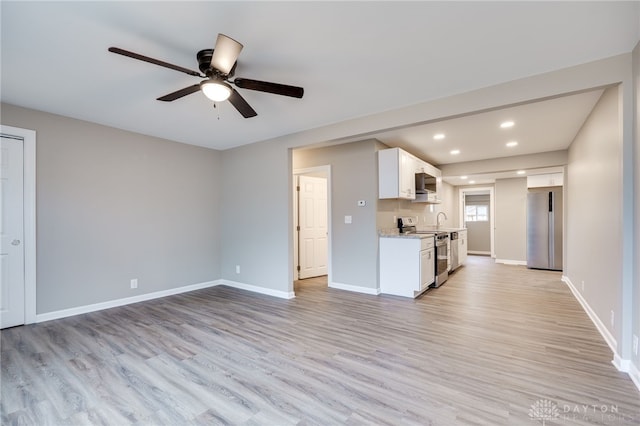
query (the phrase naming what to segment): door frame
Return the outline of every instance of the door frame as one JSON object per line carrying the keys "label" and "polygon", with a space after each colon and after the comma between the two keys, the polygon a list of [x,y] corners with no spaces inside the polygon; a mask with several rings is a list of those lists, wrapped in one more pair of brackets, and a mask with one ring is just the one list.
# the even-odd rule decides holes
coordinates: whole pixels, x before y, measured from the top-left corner
{"label": "door frame", "polygon": [[465,216],[465,197],[467,193],[478,192],[489,192],[490,202],[490,252],[491,258],[496,258],[494,245],[495,235],[495,212],[494,191],[494,187],[488,186],[490,187],[477,186],[479,187],[469,187],[459,188],[459,219],[460,227],[464,227],[465,222],[464,218]]}
{"label": "door frame", "polygon": [[36,322],[36,228],[36,131],[4,125],[0,125],[0,133],[6,137],[22,139],[23,143],[23,171],[24,175],[23,186],[24,197],[23,201],[24,247],[24,270],[25,290],[25,324],[30,324]]}
{"label": "door frame", "polygon": [[332,185],[331,176],[331,165],[320,166],[305,168],[293,169],[292,173],[293,177],[293,231],[293,273],[294,281],[298,279],[298,273],[297,269],[298,263],[299,235],[297,228],[299,221],[298,214],[299,210],[298,205],[299,201],[297,187],[299,181],[298,176],[303,175],[315,175],[322,174],[327,180],[327,230],[328,234],[327,245],[327,269],[328,283],[332,283],[332,213],[331,201],[332,197],[331,192]]}

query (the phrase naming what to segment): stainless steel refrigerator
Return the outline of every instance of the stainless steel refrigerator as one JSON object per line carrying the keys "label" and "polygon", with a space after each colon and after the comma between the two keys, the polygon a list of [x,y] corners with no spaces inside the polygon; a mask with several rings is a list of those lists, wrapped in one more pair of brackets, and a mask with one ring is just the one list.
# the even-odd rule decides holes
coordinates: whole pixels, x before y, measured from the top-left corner
{"label": "stainless steel refrigerator", "polygon": [[527,195],[527,267],[536,269],[563,270],[563,242],[562,238],[563,230],[562,195],[562,187],[552,187],[554,188],[531,190]]}

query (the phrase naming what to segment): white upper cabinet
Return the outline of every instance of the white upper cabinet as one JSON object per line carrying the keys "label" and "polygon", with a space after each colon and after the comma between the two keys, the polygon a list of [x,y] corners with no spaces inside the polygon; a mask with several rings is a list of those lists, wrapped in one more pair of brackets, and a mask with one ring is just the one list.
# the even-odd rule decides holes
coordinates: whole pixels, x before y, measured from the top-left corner
{"label": "white upper cabinet", "polygon": [[395,199],[399,198],[412,200],[415,199],[415,161],[412,155],[398,148],[392,148],[378,151],[379,179],[379,199]]}
{"label": "white upper cabinet", "polygon": [[529,188],[544,187],[563,186],[563,173],[551,173],[547,174],[531,175],[527,176],[527,187]]}
{"label": "white upper cabinet", "polygon": [[[440,199],[439,195],[442,182],[440,170],[407,152],[399,148],[393,148],[378,151],[379,173],[379,199],[406,199],[418,202],[439,203]],[[417,181],[429,188],[428,192],[424,188],[416,188]],[[427,174],[425,178],[420,180],[415,177],[420,174]]]}

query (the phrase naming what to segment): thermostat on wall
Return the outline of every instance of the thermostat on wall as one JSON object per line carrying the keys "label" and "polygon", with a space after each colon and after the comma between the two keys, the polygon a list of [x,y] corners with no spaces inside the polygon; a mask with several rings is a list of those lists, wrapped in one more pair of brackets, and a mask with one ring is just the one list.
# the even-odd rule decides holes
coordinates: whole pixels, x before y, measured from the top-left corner
{"label": "thermostat on wall", "polygon": [[357,204],[360,208],[361,207],[366,205],[366,201],[364,200],[358,200]]}

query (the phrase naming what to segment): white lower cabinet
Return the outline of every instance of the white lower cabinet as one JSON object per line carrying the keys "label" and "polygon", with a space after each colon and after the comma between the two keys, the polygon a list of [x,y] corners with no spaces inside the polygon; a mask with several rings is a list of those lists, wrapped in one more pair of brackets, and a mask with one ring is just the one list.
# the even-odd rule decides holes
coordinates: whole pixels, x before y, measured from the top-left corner
{"label": "white lower cabinet", "polygon": [[468,244],[467,229],[458,231],[458,264],[462,265],[467,261]]}
{"label": "white lower cabinet", "polygon": [[412,237],[381,237],[379,246],[380,254],[380,289],[381,293],[414,298],[419,295],[435,282],[435,254],[434,239],[431,235],[422,238]]}

